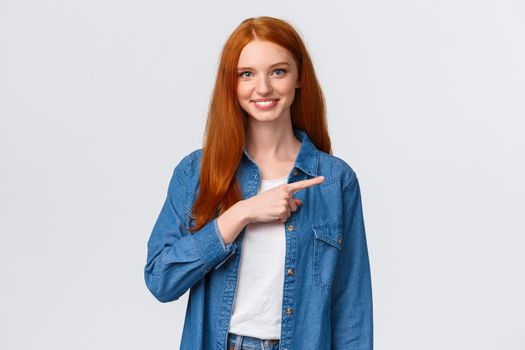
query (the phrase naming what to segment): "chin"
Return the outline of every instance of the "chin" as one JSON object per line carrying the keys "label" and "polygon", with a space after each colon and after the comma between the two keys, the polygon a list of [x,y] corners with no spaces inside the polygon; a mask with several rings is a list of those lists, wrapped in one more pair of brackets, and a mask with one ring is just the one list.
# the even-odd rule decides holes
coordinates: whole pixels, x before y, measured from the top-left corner
{"label": "chin", "polygon": [[251,117],[252,118],[259,121],[270,121],[277,120],[281,114],[279,113],[266,113],[258,111],[254,111],[249,113],[248,113]]}

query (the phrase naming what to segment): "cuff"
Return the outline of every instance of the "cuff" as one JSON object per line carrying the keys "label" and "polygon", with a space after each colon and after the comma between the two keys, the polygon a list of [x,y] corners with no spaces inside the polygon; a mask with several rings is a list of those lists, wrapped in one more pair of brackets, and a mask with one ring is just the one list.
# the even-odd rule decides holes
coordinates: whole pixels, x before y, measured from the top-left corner
{"label": "cuff", "polygon": [[237,246],[235,241],[228,244],[225,244],[218,228],[217,222],[217,218],[215,218],[202,227],[202,229],[192,235],[194,239],[194,245],[200,256],[205,262],[205,272],[209,271],[213,266],[218,265],[214,268],[216,269],[226,261],[231,256],[235,253]]}

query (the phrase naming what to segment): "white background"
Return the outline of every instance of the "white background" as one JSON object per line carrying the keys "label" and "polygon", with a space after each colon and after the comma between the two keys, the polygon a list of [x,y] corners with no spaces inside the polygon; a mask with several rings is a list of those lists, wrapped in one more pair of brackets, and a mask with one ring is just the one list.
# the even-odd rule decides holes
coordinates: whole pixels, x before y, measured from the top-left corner
{"label": "white background", "polygon": [[524,214],[525,20],[524,1],[358,1],[331,3],[315,1],[219,2],[135,1],[58,1],[0,0],[0,349],[178,349],[187,297],[162,305],[148,292],[143,279],[147,240],[162,204],[173,168],[188,152],[201,147],[207,109],[222,45],[237,25],[246,17],[268,15],[286,19],[297,28],[308,46],[325,96],[334,154],[346,160],[358,174],[361,186],[373,279],[375,348],[388,350],[525,349]]}

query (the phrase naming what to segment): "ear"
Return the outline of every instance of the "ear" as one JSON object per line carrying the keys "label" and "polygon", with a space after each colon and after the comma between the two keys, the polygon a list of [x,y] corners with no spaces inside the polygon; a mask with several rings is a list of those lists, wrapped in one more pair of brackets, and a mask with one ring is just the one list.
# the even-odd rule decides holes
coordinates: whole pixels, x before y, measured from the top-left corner
{"label": "ear", "polygon": [[301,86],[301,82],[299,81],[297,81],[295,88],[300,88]]}

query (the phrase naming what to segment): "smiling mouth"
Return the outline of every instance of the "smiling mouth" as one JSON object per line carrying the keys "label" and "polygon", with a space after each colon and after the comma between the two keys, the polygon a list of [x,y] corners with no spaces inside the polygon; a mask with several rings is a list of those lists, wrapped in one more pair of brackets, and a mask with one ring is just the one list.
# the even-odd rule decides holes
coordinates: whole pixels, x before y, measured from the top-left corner
{"label": "smiling mouth", "polygon": [[269,105],[273,103],[278,101],[278,99],[272,99],[270,100],[257,100],[253,101],[254,103],[264,105]]}
{"label": "smiling mouth", "polygon": [[252,100],[251,103],[255,103],[254,104],[257,108],[265,110],[265,109],[269,109],[277,105],[277,101],[278,103],[279,99],[261,99],[259,100]]}

